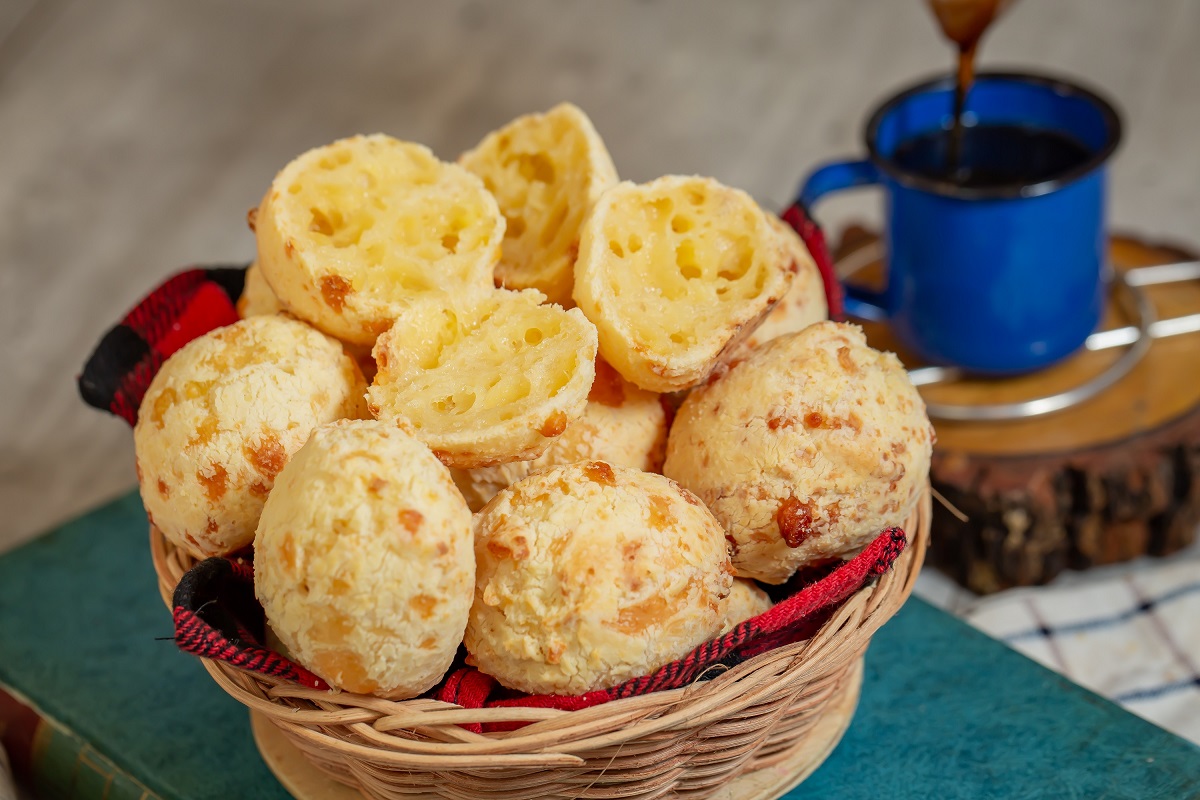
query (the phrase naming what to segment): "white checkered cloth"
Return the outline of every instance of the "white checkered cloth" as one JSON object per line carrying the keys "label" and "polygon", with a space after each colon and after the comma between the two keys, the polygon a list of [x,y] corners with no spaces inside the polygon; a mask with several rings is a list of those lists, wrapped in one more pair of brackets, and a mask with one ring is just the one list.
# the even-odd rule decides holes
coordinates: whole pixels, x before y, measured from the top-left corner
{"label": "white checkered cloth", "polygon": [[926,599],[955,613],[983,631],[1085,687],[1116,702],[1133,713],[1200,745],[1200,546],[1195,546],[1166,559],[1147,559],[1085,572],[1065,574],[1048,586],[1012,590],[981,598],[955,587],[940,575],[923,575],[917,591]]}

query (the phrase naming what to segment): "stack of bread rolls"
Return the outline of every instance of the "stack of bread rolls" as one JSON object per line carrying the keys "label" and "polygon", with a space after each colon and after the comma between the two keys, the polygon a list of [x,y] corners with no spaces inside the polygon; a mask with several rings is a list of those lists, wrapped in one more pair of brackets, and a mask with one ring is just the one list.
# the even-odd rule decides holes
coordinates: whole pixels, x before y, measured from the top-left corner
{"label": "stack of bread rolls", "polygon": [[235,322],[188,343],[163,365],[144,398],[135,432],[139,484],[151,520],[173,544],[199,559],[254,548],[255,589],[274,635],[292,658],[340,689],[390,698],[416,697],[440,682],[462,643],[472,664],[510,688],[531,693],[579,694],[651,672],[771,605],[759,583],[780,584],[802,567],[850,556],[911,512],[925,483],[933,437],[922,402],[896,357],[872,350],[857,327],[829,322],[820,274],[796,233],[742,192],[701,176],[667,176],[642,184],[621,182],[600,136],[581,109],[565,104],[509,122],[453,163],[440,161],[428,148],[382,135],[351,137],[304,153],[281,170],[248,218],[258,246]]}

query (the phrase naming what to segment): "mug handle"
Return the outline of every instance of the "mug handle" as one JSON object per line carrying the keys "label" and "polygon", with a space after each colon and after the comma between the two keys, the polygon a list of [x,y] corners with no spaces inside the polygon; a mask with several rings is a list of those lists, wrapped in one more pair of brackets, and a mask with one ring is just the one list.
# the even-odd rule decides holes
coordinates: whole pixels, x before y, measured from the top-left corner
{"label": "mug handle", "polygon": [[[879,170],[868,160],[834,162],[820,167],[810,174],[804,182],[793,207],[798,207],[807,219],[812,220],[810,210],[817,201],[827,194],[851,188],[880,184]],[[887,316],[883,293],[845,283],[842,287],[844,292],[843,307],[846,314],[861,319],[871,321],[884,321]]]}

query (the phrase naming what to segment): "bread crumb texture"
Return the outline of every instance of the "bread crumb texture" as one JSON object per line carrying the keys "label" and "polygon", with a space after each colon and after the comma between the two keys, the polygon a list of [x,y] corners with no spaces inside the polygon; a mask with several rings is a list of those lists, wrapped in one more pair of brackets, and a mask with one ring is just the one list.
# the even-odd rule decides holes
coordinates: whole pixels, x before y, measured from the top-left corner
{"label": "bread crumb texture", "polygon": [[732,361],[746,356],[748,351],[784,334],[801,331],[810,325],[828,319],[828,309],[823,280],[819,270],[800,237],[790,226],[769,212],[767,218],[777,235],[783,240],[786,253],[794,270],[794,276],[790,288],[763,320],[735,351],[728,360]]}
{"label": "bread crumb texture", "polygon": [[604,191],[617,183],[617,174],[607,150],[588,117],[574,105],[565,102],[544,113],[522,116],[486,136],[478,146],[459,158],[462,165],[481,178],[486,188],[495,196],[506,223],[501,260],[494,271],[497,284],[512,289],[538,288],[550,301],[568,308],[572,303],[573,269],[578,253],[581,223]]}
{"label": "bread crumb texture", "polygon": [[337,688],[397,699],[417,696],[435,685],[449,668],[463,634],[472,597],[475,570],[470,513],[445,468],[417,438],[399,428],[372,420],[338,422],[318,428],[283,470],[263,512],[255,544],[255,591],[272,629],[295,659]]}
{"label": "bread crumb texture", "polygon": [[492,290],[488,294],[449,304],[432,297],[414,303],[376,343],[373,354],[379,370],[369,391],[370,410],[378,419],[406,422],[446,465],[467,469],[538,457],[582,415],[594,377],[597,346],[595,327],[576,309],[566,310],[540,302],[545,298],[535,290]]}
{"label": "bread crumb texture", "polygon": [[644,390],[626,381],[602,359],[596,359],[596,373],[582,417],[571,423],[543,454],[536,459],[468,470],[452,469],[452,475],[473,510],[479,510],[499,491],[537,471],[555,466],[594,460],[650,472],[660,472],[665,451],[667,432],[666,415],[659,395]]}
{"label": "bread crumb texture", "polygon": [[369,347],[414,298],[431,295],[461,296],[493,289],[493,270],[500,256],[505,224],[494,199],[477,176],[455,164],[440,162],[427,147],[378,134],[348,138],[308,151],[290,162],[275,178],[254,215],[259,267],[271,289],[292,313],[342,341]]}
{"label": "bread crumb texture", "polygon": [[723,524],[732,541],[734,566],[738,576],[781,584],[801,566],[832,558],[849,557],[867,544],[886,527],[902,524],[916,503],[927,481],[933,434],[922,400],[896,356],[871,349],[857,325],[821,322],[771,341],[691,393],[683,403],[670,433],[663,472],[697,494]]}
{"label": "bread crumb texture", "polygon": [[575,273],[574,300],[598,329],[601,355],[628,380],[650,391],[667,392],[689,388],[703,381],[725,354],[752,332],[787,291],[793,278],[793,261],[781,237],[755,202],[745,193],[703,177],[666,176],[642,185],[622,182],[602,196],[584,225]]}
{"label": "bread crumb texture", "polygon": [[599,462],[584,462],[540,471],[503,490],[474,518],[477,586],[464,641],[474,664],[506,686],[526,692],[572,694],[612,687],[627,679],[650,673],[713,637],[723,626],[732,577],[723,529],[696,498],[665,477]]}
{"label": "bread crumb texture", "polygon": [[279,472],[317,425],[339,419],[366,417],[365,383],[359,368],[338,342],[297,320],[282,316],[256,316],[210,332],[186,344],[163,364],[143,397],[133,435],[142,499],[150,518],[169,540],[197,558],[230,553],[251,544],[261,510]]}

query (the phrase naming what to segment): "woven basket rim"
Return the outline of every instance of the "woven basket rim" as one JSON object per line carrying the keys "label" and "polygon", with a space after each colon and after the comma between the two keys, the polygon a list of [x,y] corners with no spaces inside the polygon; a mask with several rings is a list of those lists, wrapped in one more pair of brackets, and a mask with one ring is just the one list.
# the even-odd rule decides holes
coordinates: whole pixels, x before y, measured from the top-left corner
{"label": "woven basket rim", "polygon": [[[891,570],[850,597],[810,639],[762,653],[706,681],[680,688],[615,700],[578,711],[516,707],[469,709],[430,699],[394,701],[346,692],[308,689],[277,678],[246,672],[221,662],[202,660],[206,669],[220,687],[244,705],[268,716],[305,750],[365,759],[382,766],[416,769],[459,769],[526,766],[541,768],[582,765],[580,754],[659,739],[666,733],[702,727],[759,704],[770,705],[781,686],[801,684],[811,688],[835,683],[865,650],[871,636],[907,600],[920,569],[929,537],[931,502],[927,489],[904,525],[910,542]],[[170,608],[174,585],[194,560],[169,542],[151,525],[151,553],[164,603]],[[530,722],[516,731],[473,733],[460,726],[477,722]]]}

